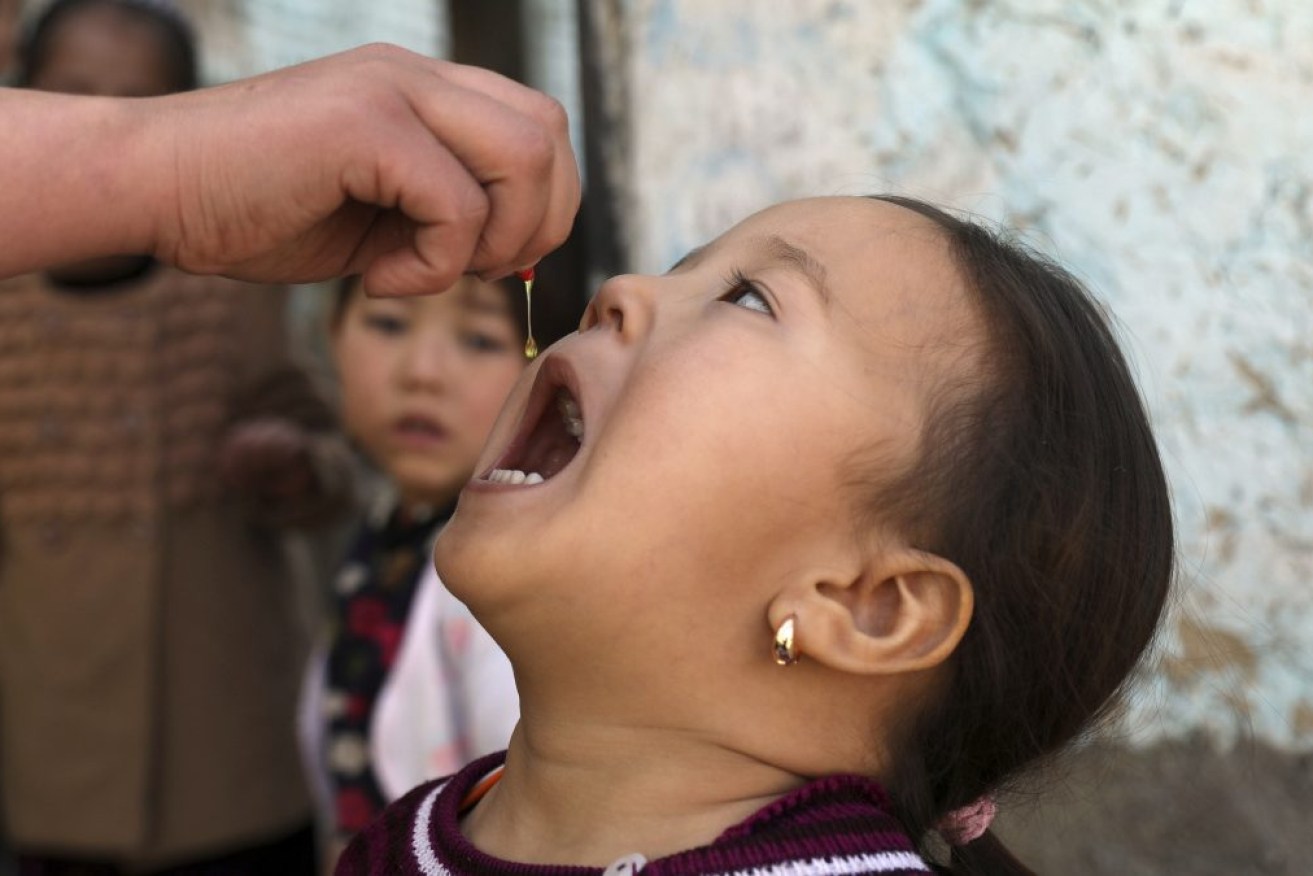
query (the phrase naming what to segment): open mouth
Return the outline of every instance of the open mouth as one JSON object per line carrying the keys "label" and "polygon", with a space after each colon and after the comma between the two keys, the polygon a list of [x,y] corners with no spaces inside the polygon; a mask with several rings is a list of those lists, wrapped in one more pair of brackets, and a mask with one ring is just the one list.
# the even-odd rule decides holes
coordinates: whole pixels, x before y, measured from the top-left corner
{"label": "open mouth", "polygon": [[416,440],[439,440],[445,436],[445,430],[437,423],[425,417],[414,415],[408,415],[401,418],[394,426],[395,432],[401,437]]}
{"label": "open mouth", "polygon": [[540,367],[519,431],[501,458],[482,479],[492,483],[530,486],[546,482],[563,470],[577,454],[585,434],[582,410],[572,386],[572,372],[558,359],[549,359]]}

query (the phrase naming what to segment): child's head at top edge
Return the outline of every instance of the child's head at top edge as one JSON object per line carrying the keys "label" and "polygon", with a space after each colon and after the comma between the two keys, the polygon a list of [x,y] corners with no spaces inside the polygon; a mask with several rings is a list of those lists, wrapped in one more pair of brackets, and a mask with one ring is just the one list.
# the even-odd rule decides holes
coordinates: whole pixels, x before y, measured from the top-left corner
{"label": "child's head at top edge", "polygon": [[[403,504],[439,506],[449,505],[473,472],[474,464],[508,392],[525,367],[526,314],[522,283],[514,279],[487,283],[469,276],[441,294],[416,298],[370,298],[356,276],[339,283],[330,318],[331,351],[341,388],[343,422],[348,435],[393,484]],[[554,341],[576,322],[583,303],[550,282],[534,297],[535,333],[542,343]]]}
{"label": "child's head at top edge", "polygon": [[[197,88],[199,77],[195,36],[189,23],[174,5],[158,0],[55,0],[34,20],[20,42],[16,86],[72,94],[119,97],[150,97]],[[147,256],[134,254],[95,259],[52,269],[48,274],[57,282],[77,286],[101,286],[135,276],[151,263]]]}
{"label": "child's head at top edge", "polygon": [[[1171,515],[1159,458],[1133,378],[1098,307],[1066,272],[978,227],[905,198],[826,198],[785,203],[752,216],[658,277],[619,276],[604,284],[575,334],[546,352],[517,385],[437,550],[439,572],[505,649],[515,666],[524,717],[511,752],[604,744],[620,728],[641,728],[651,752],[716,751],[683,774],[676,755],[661,766],[694,783],[715,763],[719,783],[745,776],[743,791],[834,773],[866,773],[886,784],[901,818],[918,841],[945,814],[991,793],[1077,737],[1105,714],[1154,635],[1173,569]],[[782,669],[770,657],[773,631],[791,616],[802,659]],[[538,471],[542,484],[510,486],[496,470]],[[993,843],[976,843],[954,853],[959,862]]]}
{"label": "child's head at top edge", "polygon": [[164,0],[54,0],[32,23],[21,39],[16,85],[66,93],[123,97],[147,97],[195,89],[199,80],[196,40],[191,26],[180,10]]}

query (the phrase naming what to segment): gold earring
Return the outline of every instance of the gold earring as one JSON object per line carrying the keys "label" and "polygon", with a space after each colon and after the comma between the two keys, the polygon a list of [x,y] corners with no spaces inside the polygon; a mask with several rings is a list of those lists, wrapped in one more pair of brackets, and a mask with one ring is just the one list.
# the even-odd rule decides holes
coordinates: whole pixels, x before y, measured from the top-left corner
{"label": "gold earring", "polygon": [[798,662],[799,654],[795,639],[795,617],[790,614],[779,626],[775,632],[772,645],[774,659],[777,664],[783,666],[793,665]]}

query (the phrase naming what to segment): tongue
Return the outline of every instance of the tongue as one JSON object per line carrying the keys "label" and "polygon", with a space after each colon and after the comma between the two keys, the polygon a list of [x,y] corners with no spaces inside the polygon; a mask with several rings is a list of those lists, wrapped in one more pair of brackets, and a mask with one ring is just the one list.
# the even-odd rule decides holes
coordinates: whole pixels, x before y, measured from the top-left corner
{"label": "tongue", "polygon": [[573,458],[578,449],[578,443],[560,428],[553,434],[542,436],[540,428],[535,434],[528,447],[519,467],[526,471],[539,472],[545,479],[549,479],[561,471]]}
{"label": "tongue", "polygon": [[562,418],[554,408],[548,408],[525,441],[521,451],[501,464],[506,468],[539,473],[545,479],[550,479],[568,465],[579,449],[579,441],[568,432]]}

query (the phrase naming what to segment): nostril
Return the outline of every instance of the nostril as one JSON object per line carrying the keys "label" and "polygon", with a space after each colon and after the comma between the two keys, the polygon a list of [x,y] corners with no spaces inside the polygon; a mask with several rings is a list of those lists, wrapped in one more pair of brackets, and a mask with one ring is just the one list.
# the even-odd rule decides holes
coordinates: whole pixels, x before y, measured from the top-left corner
{"label": "nostril", "polygon": [[614,305],[599,305],[598,300],[594,299],[586,308],[580,322],[579,331],[585,332],[595,328],[608,328],[623,332],[625,319],[623,309]]}
{"label": "nostril", "polygon": [[648,330],[653,315],[652,284],[655,278],[632,275],[619,275],[610,279],[602,285],[591,303],[590,327],[599,327],[612,331],[628,340],[636,339]]}
{"label": "nostril", "polygon": [[624,332],[624,311],[618,307],[608,307],[604,316],[604,321],[618,332]]}

